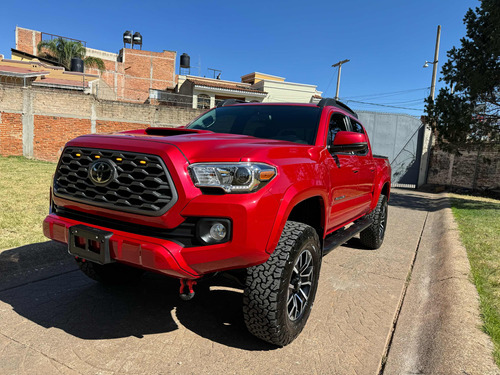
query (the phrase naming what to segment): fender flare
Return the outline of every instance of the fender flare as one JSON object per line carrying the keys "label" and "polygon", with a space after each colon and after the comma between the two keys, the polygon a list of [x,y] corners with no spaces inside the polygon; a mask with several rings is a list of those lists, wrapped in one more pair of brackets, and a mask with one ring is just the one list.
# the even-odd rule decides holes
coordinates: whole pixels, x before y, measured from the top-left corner
{"label": "fender flare", "polygon": [[389,200],[390,191],[391,187],[390,182],[390,178],[383,178],[385,179],[381,179],[375,187],[374,192],[372,196],[372,201],[370,207],[370,212],[375,208],[378,202],[381,193],[385,186],[387,185],[387,197]]}
{"label": "fender flare", "polygon": [[[327,198],[324,187],[320,186],[315,186],[307,188],[303,185],[311,186],[309,181],[303,181],[303,182],[292,185],[287,189],[281,200],[273,227],[267,243],[266,250],[267,254],[271,254],[277,246],[283,230],[290,214],[294,207],[301,202],[309,198],[320,197],[323,203],[323,217],[321,221],[324,225],[326,222],[326,213],[327,211],[326,206]],[[320,235],[320,237],[324,236],[324,233]]]}

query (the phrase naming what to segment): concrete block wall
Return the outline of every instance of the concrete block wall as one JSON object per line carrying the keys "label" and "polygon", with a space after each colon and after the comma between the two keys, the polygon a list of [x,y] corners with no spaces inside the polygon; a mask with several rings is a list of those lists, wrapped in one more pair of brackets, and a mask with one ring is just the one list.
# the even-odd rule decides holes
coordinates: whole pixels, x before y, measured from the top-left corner
{"label": "concrete block wall", "polygon": [[25,88],[13,86],[0,85],[0,155],[4,156],[15,155],[21,155],[47,161],[56,161],[58,152],[66,142],[80,135],[92,133],[101,133],[145,128],[151,126],[175,127],[185,125],[204,111],[189,108],[160,106],[145,104],[98,100],[91,95],[63,90],[34,87]]}
{"label": "concrete block wall", "polygon": [[468,189],[496,189],[500,188],[500,152],[492,150],[484,150],[478,149],[470,151],[463,150],[459,156],[436,149],[433,149],[431,157],[427,182],[433,184],[467,188]]}

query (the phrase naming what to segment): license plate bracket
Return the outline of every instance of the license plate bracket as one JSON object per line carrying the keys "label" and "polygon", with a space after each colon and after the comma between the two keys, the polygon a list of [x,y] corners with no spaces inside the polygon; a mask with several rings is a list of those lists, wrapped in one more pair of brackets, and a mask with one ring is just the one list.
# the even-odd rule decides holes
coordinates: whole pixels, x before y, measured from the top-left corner
{"label": "license plate bracket", "polygon": [[72,255],[101,264],[107,264],[113,262],[110,255],[110,250],[109,241],[113,233],[99,229],[79,224],[69,228],[68,245],[68,252]]}

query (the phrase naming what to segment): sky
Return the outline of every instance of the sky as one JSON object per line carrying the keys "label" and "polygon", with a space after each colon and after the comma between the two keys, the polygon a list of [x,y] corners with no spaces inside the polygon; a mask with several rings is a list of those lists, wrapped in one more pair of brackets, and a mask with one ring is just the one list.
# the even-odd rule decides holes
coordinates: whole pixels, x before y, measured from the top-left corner
{"label": "sky", "polygon": [[[342,66],[340,98],[354,109],[404,113],[419,116],[423,113],[424,98],[429,95],[433,67],[422,68],[426,60],[433,62],[437,27],[442,26],[438,68],[438,78],[448,50],[459,44],[466,31],[463,18],[467,10],[481,5],[477,0],[415,0],[287,1],[255,0],[251,2],[231,1],[151,1],[147,0],[125,1],[69,1],[63,2],[26,0],[21,2],[3,2],[0,11],[4,16],[0,25],[0,53],[10,58],[11,48],[15,48],[15,27],[17,26],[86,41],[88,47],[117,53],[123,46],[122,37],[124,30],[139,31],[143,37],[143,49],[154,51],[170,50],[189,54],[191,58],[191,74],[212,77],[213,73],[208,68],[222,70],[221,79],[239,81],[241,76],[255,71],[285,77],[286,81],[317,85],[324,97],[335,97],[337,70],[332,65],[347,58],[351,61]],[[436,88],[442,87],[445,83],[437,81]],[[377,106],[357,102],[378,104]]]}

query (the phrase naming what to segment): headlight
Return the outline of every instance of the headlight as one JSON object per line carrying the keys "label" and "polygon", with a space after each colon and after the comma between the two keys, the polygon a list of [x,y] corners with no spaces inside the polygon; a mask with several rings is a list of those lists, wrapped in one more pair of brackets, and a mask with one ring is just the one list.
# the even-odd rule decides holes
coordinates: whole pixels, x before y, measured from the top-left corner
{"label": "headlight", "polygon": [[242,193],[256,191],[276,176],[276,168],[266,164],[260,163],[197,163],[189,166],[190,175],[196,187],[214,187],[223,189],[227,193]]}

